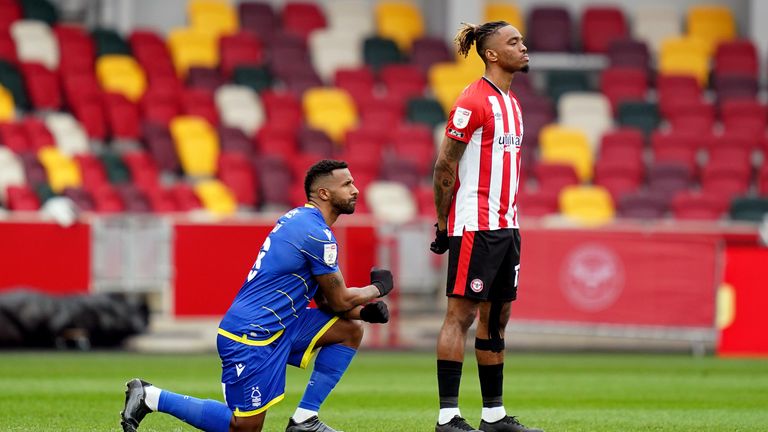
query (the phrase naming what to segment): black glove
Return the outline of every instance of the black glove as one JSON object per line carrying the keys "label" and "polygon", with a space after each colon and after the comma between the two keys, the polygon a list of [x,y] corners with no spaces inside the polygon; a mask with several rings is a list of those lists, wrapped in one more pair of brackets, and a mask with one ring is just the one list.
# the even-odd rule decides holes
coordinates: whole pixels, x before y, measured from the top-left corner
{"label": "black glove", "polygon": [[445,253],[449,248],[449,241],[448,237],[447,230],[440,230],[437,224],[435,224],[435,240],[430,244],[430,249],[433,253],[441,255]]}
{"label": "black glove", "polygon": [[393,288],[393,278],[392,273],[388,270],[384,269],[380,269],[373,267],[370,273],[371,284],[376,286],[378,289],[380,294],[379,297],[382,297],[388,294]]}
{"label": "black glove", "polygon": [[387,306],[387,304],[381,301],[371,303],[367,304],[362,308],[360,312],[360,316],[361,320],[371,323],[387,323],[389,320],[389,312]]}

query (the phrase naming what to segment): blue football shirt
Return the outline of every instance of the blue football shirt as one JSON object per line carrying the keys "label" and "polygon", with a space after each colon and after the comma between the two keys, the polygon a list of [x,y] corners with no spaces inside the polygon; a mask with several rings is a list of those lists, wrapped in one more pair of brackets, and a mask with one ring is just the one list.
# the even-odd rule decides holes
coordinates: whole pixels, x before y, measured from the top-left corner
{"label": "blue football shirt", "polygon": [[338,271],[336,239],[318,209],[309,205],[290,210],[280,218],[264,242],[247,278],[220,324],[220,329],[239,337],[245,336],[250,340],[267,340],[290,326],[306,308],[317,291],[318,285],[313,277]]}

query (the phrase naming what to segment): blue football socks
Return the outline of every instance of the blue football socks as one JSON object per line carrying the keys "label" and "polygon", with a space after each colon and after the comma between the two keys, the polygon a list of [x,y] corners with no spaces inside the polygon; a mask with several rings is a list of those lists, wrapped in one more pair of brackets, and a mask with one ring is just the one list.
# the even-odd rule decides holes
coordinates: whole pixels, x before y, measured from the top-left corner
{"label": "blue football socks", "polygon": [[184,395],[180,395],[166,390],[162,390],[159,400],[158,411],[169,414],[199,429],[209,432],[228,432],[232,413],[228,406],[220,402],[208,399],[203,400]]}
{"label": "blue football socks", "polygon": [[299,407],[305,409],[317,412],[324,401],[341,378],[344,373],[351,362],[356,353],[355,349],[339,344],[322,347],[316,358],[314,368]]}

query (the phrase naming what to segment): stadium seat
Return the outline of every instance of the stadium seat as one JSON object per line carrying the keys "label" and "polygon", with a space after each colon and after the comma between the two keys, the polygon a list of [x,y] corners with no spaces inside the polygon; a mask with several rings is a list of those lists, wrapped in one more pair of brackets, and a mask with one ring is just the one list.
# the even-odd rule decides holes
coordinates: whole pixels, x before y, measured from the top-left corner
{"label": "stadium seat", "polygon": [[567,8],[560,6],[535,6],[530,10],[527,27],[526,44],[529,50],[533,52],[570,52],[573,48],[573,24]]}
{"label": "stadium seat", "polygon": [[56,24],[59,18],[57,8],[54,3],[48,0],[23,0],[20,2],[22,9],[24,18],[26,19],[42,21],[51,27]]}
{"label": "stadium seat", "polygon": [[388,64],[395,63],[399,63],[403,61],[404,57],[395,41],[391,39],[377,36],[370,36],[363,40],[363,57],[365,64],[377,71],[382,67]]}
{"label": "stadium seat", "polygon": [[268,124],[259,130],[256,136],[257,147],[259,155],[264,156],[268,155],[279,159],[287,163],[287,162],[298,155],[298,129],[290,129],[278,128],[271,124]]}
{"label": "stadium seat", "polygon": [[691,220],[704,220],[713,221],[721,219],[728,209],[729,198],[701,192],[682,191],[674,196],[671,203],[670,208],[673,215],[676,219]]}
{"label": "stadium seat", "polygon": [[412,190],[418,187],[425,182],[425,178],[422,174],[418,162],[408,159],[402,159],[396,157],[386,157],[381,161],[378,180],[386,180],[400,183]]}
{"label": "stadium seat", "polygon": [[613,219],[615,212],[613,202],[611,196],[607,190],[600,186],[593,186],[574,185],[567,186],[559,193],[559,206],[561,214],[565,217],[571,220],[587,226],[601,225],[609,222]]}
{"label": "stadium seat", "polygon": [[12,185],[7,187],[6,200],[5,204],[8,209],[16,211],[37,211],[40,207],[40,203],[39,199],[33,190],[28,185]]}
{"label": "stadium seat", "polygon": [[214,95],[211,91],[203,89],[195,89],[187,88],[180,94],[179,101],[182,113],[186,115],[202,117],[213,126],[219,125],[219,115],[215,103]]}
{"label": "stadium seat", "polygon": [[583,11],[581,19],[581,38],[584,52],[589,53],[606,53],[611,42],[617,40],[625,39],[628,35],[628,26],[623,12],[619,7],[607,6],[588,6]]}
{"label": "stadium seat", "polygon": [[140,116],[138,105],[121,94],[111,93],[105,95],[104,100],[106,118],[111,135],[114,139],[135,140],[139,140],[141,135]]}
{"label": "stadium seat", "polygon": [[236,66],[233,72],[232,81],[236,84],[248,87],[257,92],[261,92],[268,89],[272,88],[274,81],[272,74],[266,66]]}
{"label": "stadium seat", "polygon": [[41,21],[26,19],[15,21],[10,27],[10,32],[15,42],[17,55],[19,62],[40,63],[52,70],[58,69],[60,56],[59,47],[58,43],[49,25]]}
{"label": "stadium seat", "polygon": [[9,186],[21,186],[26,184],[26,178],[23,164],[19,157],[10,150],[4,147],[0,147],[0,202],[5,203],[7,202],[6,191]]}
{"label": "stadium seat", "polygon": [[94,211],[97,213],[108,214],[121,213],[126,210],[126,206],[117,190],[111,185],[105,185],[91,192],[94,204]]}
{"label": "stadium seat", "polygon": [[38,151],[38,157],[46,171],[48,179],[48,183],[53,191],[57,193],[61,192],[65,187],[80,187],[82,184],[82,176],[78,165],[73,159],[67,156],[54,147],[47,147]]}
{"label": "stadium seat", "polygon": [[194,187],[194,189],[204,207],[210,212],[215,215],[221,216],[225,216],[233,214],[237,211],[237,202],[235,196],[229,188],[219,180],[211,179],[198,182]]}
{"label": "stadium seat", "polygon": [[375,218],[381,222],[392,224],[400,224],[408,222],[417,216],[417,205],[413,196],[407,187],[401,183],[390,181],[373,181],[365,190],[361,192],[364,200]]}
{"label": "stadium seat", "polygon": [[586,92],[591,90],[587,75],[583,72],[579,71],[559,70],[553,70],[546,73],[546,90],[547,94],[553,101],[557,102],[562,95],[569,92]]}
{"label": "stadium seat", "polygon": [[239,23],[236,11],[230,3],[225,1],[209,0],[188,0],[187,7],[188,20],[190,27],[198,31],[209,33],[217,37],[233,34],[238,30]]}
{"label": "stadium seat", "polygon": [[697,102],[701,101],[702,88],[696,79],[692,76],[675,74],[667,75],[657,75],[656,84],[660,112],[666,118],[672,113],[674,106],[682,103]]}
{"label": "stadium seat", "polygon": [[678,7],[670,3],[666,4],[647,4],[644,3],[635,5],[632,16],[632,31],[633,37],[647,43],[649,48],[656,54],[660,51],[663,41],[671,37],[679,37],[683,34],[682,23],[682,19]]}
{"label": "stadium seat", "polygon": [[12,96],[13,106],[24,109],[30,106],[24,87],[22,76],[16,66],[8,62],[0,61],[0,87],[4,87],[7,92]]}
{"label": "stadium seat", "polygon": [[236,67],[241,66],[257,67],[263,65],[265,61],[265,55],[261,40],[249,32],[241,32],[224,36],[219,39],[220,61],[220,69],[223,77],[227,79],[231,78]]}
{"label": "stadium seat", "polygon": [[59,52],[65,54],[61,56],[59,63],[59,71],[63,73],[70,72],[85,72],[93,69],[95,54],[95,46],[93,40],[83,27],[69,24],[63,24],[52,28],[58,42]]}
{"label": "stadium seat", "polygon": [[691,166],[677,162],[655,162],[648,167],[647,174],[648,189],[653,193],[663,196],[669,199],[679,192],[690,188],[694,182],[694,177],[695,173]]}
{"label": "stadium seat", "polygon": [[323,131],[337,143],[342,142],[344,133],[355,125],[358,119],[354,103],[348,93],[342,90],[330,88],[314,88],[305,92],[302,101],[303,110],[308,125],[312,127]]}
{"label": "stadium seat", "polygon": [[638,190],[642,184],[644,177],[642,160],[634,162],[625,160],[607,159],[601,158],[596,163],[595,167],[594,184],[601,186],[607,190],[613,198],[614,202],[618,202],[619,197],[625,194],[634,192]]}
{"label": "stadium seat", "polygon": [[551,190],[531,190],[527,188],[523,188],[518,192],[517,203],[519,214],[522,218],[531,217],[541,217],[559,213],[559,202],[558,204],[559,191]]}
{"label": "stadium seat", "polygon": [[6,30],[10,27],[12,23],[23,18],[21,5],[15,1],[4,1],[0,3],[0,31]]}
{"label": "stadium seat", "polygon": [[377,84],[376,79],[370,67],[366,66],[351,68],[340,68],[335,71],[333,82],[334,86],[347,91],[355,102],[359,110],[361,101],[365,101],[375,98],[374,89]]}
{"label": "stadium seat", "polygon": [[424,124],[432,128],[446,121],[446,117],[442,107],[437,101],[431,98],[410,98],[406,106],[406,114],[407,120],[411,122]]}
{"label": "stadium seat", "polygon": [[213,68],[217,67],[219,63],[219,58],[218,39],[214,35],[190,28],[180,28],[169,31],[167,41],[172,60],[178,75],[184,78],[189,68],[193,66],[199,66]]}
{"label": "stadium seat", "polygon": [[249,31],[257,35],[262,41],[269,42],[282,27],[281,22],[271,4],[259,2],[238,2],[238,15],[240,18],[240,28],[245,31]]}
{"label": "stadium seat", "polygon": [[768,196],[768,167],[764,166],[760,169],[758,173],[757,184],[757,192],[760,196],[764,196],[764,197]]}
{"label": "stadium seat", "polygon": [[131,50],[129,45],[127,42],[116,30],[107,28],[96,28],[91,31],[91,36],[94,41],[97,56],[112,54],[119,55],[131,55]]}
{"label": "stadium seat", "polygon": [[48,180],[46,171],[38,158],[36,153],[27,152],[18,155],[24,168],[25,177],[28,185],[35,187],[42,184],[47,184]]}
{"label": "stadium seat", "polygon": [[627,68],[639,69],[645,71],[649,70],[651,56],[646,42],[642,40],[628,39],[622,39],[618,40],[614,40],[608,44],[607,55],[610,67]]}
{"label": "stadium seat", "polygon": [[763,104],[755,100],[736,99],[724,101],[720,106],[720,113],[724,131],[743,131],[747,134],[759,137],[765,130],[768,123],[768,108]]}
{"label": "stadium seat", "polygon": [[16,107],[15,106],[12,94],[4,87],[0,86],[0,121],[10,121],[14,119],[16,115],[15,112]]}
{"label": "stadium seat", "polygon": [[258,95],[250,88],[243,86],[229,84],[221,87],[215,93],[214,98],[219,114],[223,126],[239,128],[248,136],[252,136],[262,125],[265,119],[263,107],[259,100]]}
{"label": "stadium seat", "polygon": [[525,21],[521,10],[519,6],[515,4],[498,1],[495,1],[486,3],[484,11],[485,22],[498,21],[505,21],[517,28],[522,35],[526,35],[526,30]]}
{"label": "stadium seat", "polygon": [[156,82],[159,78],[169,79],[176,78],[176,70],[172,61],[169,49],[164,40],[153,31],[149,30],[135,29],[130,35],[128,40],[132,54],[145,71],[150,87],[160,83]]}
{"label": "stadium seat", "polygon": [[413,41],[421,36],[425,33],[424,20],[421,12],[416,5],[408,2],[400,1],[381,1],[375,7],[374,16],[378,35],[385,38],[389,38],[395,41],[402,52],[409,52]]}
{"label": "stadium seat", "polygon": [[557,195],[565,186],[578,185],[580,181],[574,168],[571,164],[551,162],[543,162],[533,165],[532,172],[537,181],[537,190],[544,192],[553,192]]}
{"label": "stadium seat", "polygon": [[90,154],[77,154],[74,158],[78,165],[82,179],[82,188],[91,191],[109,183],[104,165],[100,159]]}
{"label": "stadium seat", "polygon": [[599,155],[599,160],[605,160],[626,161],[632,164],[643,161],[644,135],[638,130],[634,128],[618,128],[607,132],[601,137]]}
{"label": "stadium seat", "polygon": [[388,94],[398,95],[404,98],[419,97],[423,97],[426,84],[426,76],[420,69],[413,65],[409,64],[391,64],[383,67],[379,72],[379,77],[386,89]]}
{"label": "stadium seat", "polygon": [[701,173],[701,188],[704,193],[715,196],[732,198],[738,196],[746,195],[750,187],[751,173],[751,167],[747,165],[716,163],[713,161],[703,167]]}
{"label": "stadium seat", "polygon": [[669,198],[664,194],[652,191],[639,191],[637,192],[625,194],[620,197],[616,207],[617,215],[624,218],[647,219],[656,219],[663,218],[669,210]]}
{"label": "stadium seat", "polygon": [[50,113],[45,118],[45,125],[50,132],[57,148],[63,153],[70,156],[76,154],[89,152],[88,137],[85,130],[81,124],[71,115],[67,113]]}
{"label": "stadium seat", "polygon": [[691,37],[684,37],[682,38],[670,38],[663,41],[658,58],[658,73],[663,74],[689,75],[696,78],[700,86],[707,85],[709,74],[709,64],[710,48],[702,40]]}
{"label": "stadium seat", "polygon": [[434,166],[435,150],[431,127],[420,123],[403,123],[397,127],[393,134],[391,145],[394,155],[398,160],[411,162],[415,168],[417,173],[421,177],[425,177],[431,175]]}
{"label": "stadium seat", "polygon": [[258,196],[259,190],[252,164],[247,156],[241,153],[222,152],[219,157],[217,173],[218,178],[232,193],[239,205],[252,209],[257,207],[260,200]]}
{"label": "stadium seat", "polygon": [[24,80],[31,107],[37,110],[57,110],[61,108],[62,104],[62,96],[58,77],[55,72],[51,70],[39,63],[23,63],[20,67],[24,77]]}
{"label": "stadium seat", "polygon": [[602,71],[600,75],[600,90],[609,100],[613,109],[614,113],[618,112],[618,108],[621,103],[627,101],[645,101],[648,88],[648,74],[647,69],[643,69],[627,67],[610,67]]}
{"label": "stadium seat", "polygon": [[660,123],[660,116],[658,111],[658,107],[655,103],[639,101],[624,101],[619,104],[617,116],[618,124],[622,127],[626,127],[635,128],[647,135],[656,130]]}
{"label": "stadium seat", "polygon": [[712,85],[716,93],[718,104],[728,100],[739,99],[758,99],[759,84],[756,77],[739,74],[724,73],[713,76]]}
{"label": "stadium seat", "polygon": [[306,40],[310,37],[313,32],[327,27],[326,18],[322,8],[317,3],[292,0],[285,4],[282,11],[282,17],[283,27],[285,31],[295,34]]}
{"label": "stadium seat", "polygon": [[362,39],[351,38],[345,29],[324,29],[313,32],[309,38],[309,48],[311,52],[312,64],[322,80],[327,83],[331,82],[336,71],[341,68],[357,68],[364,64],[362,44]]}
{"label": "stadium seat", "polygon": [[731,219],[739,221],[754,222],[763,222],[768,211],[768,198],[764,197],[741,197],[732,199],[729,210],[729,215]]}
{"label": "stadium seat", "polygon": [[[8,31],[2,27],[2,22],[0,22],[0,61],[2,61],[14,64],[18,63],[18,55],[17,55],[15,42]],[[2,8],[2,4],[0,4],[0,20],[4,19]]]}
{"label": "stadium seat", "polygon": [[565,127],[579,128],[585,132],[589,140],[590,146],[594,152],[598,145],[600,137],[608,130],[612,127],[613,118],[610,104],[608,100],[603,94],[596,92],[570,92],[562,96],[559,100],[557,105],[558,109],[558,123]]}
{"label": "stadium seat", "polygon": [[173,138],[182,168],[185,174],[194,177],[210,177],[215,174],[219,151],[218,137],[213,128],[205,119],[195,116],[180,116],[173,119],[170,124],[170,131]]}
{"label": "stadium seat", "polygon": [[732,12],[727,6],[721,5],[693,5],[689,7],[686,17],[686,26],[688,35],[702,40],[708,45],[708,48],[711,52],[719,42],[732,40],[737,36],[736,25]]}
{"label": "stadium seat", "polygon": [[95,210],[95,204],[91,193],[86,190],[82,188],[70,188],[63,189],[61,195],[70,199],[80,211],[87,212],[91,212]]}
{"label": "stadium seat", "polygon": [[262,92],[261,98],[269,125],[274,128],[283,129],[297,130],[301,124],[303,116],[301,100],[294,94],[288,92],[274,91],[271,90]]}
{"label": "stadium seat", "polygon": [[423,73],[427,73],[433,64],[444,62],[451,62],[455,57],[444,40],[438,38],[426,36],[414,40],[412,46],[410,56],[410,62],[421,69]]}
{"label": "stadium seat", "polygon": [[669,112],[666,117],[672,129],[674,130],[709,133],[715,125],[715,108],[712,104],[698,100],[681,100],[672,102],[668,106],[670,107]]}
{"label": "stadium seat", "polygon": [[697,163],[697,154],[701,146],[700,137],[692,133],[671,131],[667,132],[655,131],[651,134],[650,141],[654,162],[674,162],[686,165],[691,171],[695,171]]}
{"label": "stadium seat", "polygon": [[555,125],[551,125],[543,128],[540,134],[540,155],[541,161],[546,162],[568,163],[573,165],[581,181],[586,181],[592,178],[593,170],[593,152],[588,139],[585,133],[579,129],[562,127]]}
{"label": "stadium seat", "polygon": [[157,189],[159,185],[159,170],[156,162],[152,156],[147,152],[143,151],[128,152],[122,155],[123,162],[130,175],[132,183],[145,192],[152,190]]}
{"label": "stadium seat", "polygon": [[250,138],[239,128],[220,126],[217,131],[219,136],[219,140],[222,152],[231,153],[238,153],[251,157],[255,151],[254,144]]}
{"label": "stadium seat", "polygon": [[324,131],[305,127],[300,129],[297,135],[299,151],[301,155],[309,155],[316,159],[332,159],[336,149],[336,145]]}
{"label": "stadium seat", "polygon": [[123,95],[133,102],[137,102],[141,97],[146,89],[147,85],[146,78],[142,69],[132,56],[107,55],[103,55],[96,60],[96,73],[100,84],[104,91],[118,93]]}
{"label": "stadium seat", "polygon": [[724,41],[717,44],[713,60],[713,72],[716,76],[722,74],[735,74],[753,77],[757,77],[759,69],[759,61],[756,49],[753,42],[748,39],[736,39],[738,40]]}
{"label": "stadium seat", "polygon": [[283,211],[293,206],[289,192],[294,180],[290,167],[284,159],[272,156],[255,158],[254,167],[257,177],[257,181],[261,188],[260,195],[262,199],[260,211]]}
{"label": "stadium seat", "polygon": [[188,69],[185,81],[187,88],[201,89],[214,92],[221,86],[225,84],[226,80],[222,77],[218,68],[195,66],[193,66]]}
{"label": "stadium seat", "polygon": [[436,98],[443,108],[446,114],[450,111],[457,98],[466,86],[477,79],[478,73],[470,69],[452,62],[450,63],[436,63],[430,69],[428,75],[428,80],[433,93]]}
{"label": "stadium seat", "polygon": [[163,171],[173,172],[177,172],[180,167],[179,160],[173,139],[166,125],[158,125],[146,124],[144,130],[144,140],[150,153],[157,164],[159,169]]}

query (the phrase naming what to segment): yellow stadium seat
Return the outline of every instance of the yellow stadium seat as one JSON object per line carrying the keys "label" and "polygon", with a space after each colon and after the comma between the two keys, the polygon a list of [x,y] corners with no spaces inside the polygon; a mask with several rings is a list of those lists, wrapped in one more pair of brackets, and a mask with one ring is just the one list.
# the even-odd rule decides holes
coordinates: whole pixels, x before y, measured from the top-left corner
{"label": "yellow stadium seat", "polygon": [[171,120],[170,130],[183,171],[188,175],[196,177],[210,177],[215,175],[219,153],[219,144],[218,137],[213,127],[202,117],[192,116],[178,116]]}
{"label": "yellow stadium seat", "polygon": [[428,75],[430,86],[436,98],[447,114],[464,88],[482,76],[482,70],[478,71],[464,64],[453,62],[451,63],[437,63],[430,68]]}
{"label": "yellow stadium seat", "polygon": [[713,52],[716,46],[719,42],[731,40],[737,36],[735,20],[731,11],[727,6],[719,5],[694,5],[689,8],[687,16],[687,34],[691,37],[697,38],[702,40],[707,44],[709,52]]}
{"label": "yellow stadium seat", "polygon": [[236,33],[239,27],[238,18],[235,8],[229,2],[222,0],[190,0],[187,9],[190,27],[196,30],[218,36],[226,35]]}
{"label": "yellow stadium seat", "polygon": [[709,74],[709,66],[711,54],[710,48],[703,40],[690,37],[677,38],[673,37],[664,40],[661,46],[661,50],[659,54],[658,67],[659,73],[666,74],[681,74],[694,76],[702,86],[706,86]]}
{"label": "yellow stadium seat", "polygon": [[168,39],[168,45],[174,65],[178,74],[183,77],[191,66],[197,66],[213,68],[218,66],[219,60],[219,56],[218,37],[213,34],[204,32],[190,28],[173,29],[169,34]]}
{"label": "yellow stadium seat", "polygon": [[563,216],[585,225],[600,225],[611,221],[615,215],[615,208],[610,194],[604,187],[595,186],[571,185],[565,187],[560,193],[558,198],[560,211]]}
{"label": "yellow stadium seat", "polygon": [[358,117],[353,100],[346,91],[336,88],[316,87],[305,91],[302,101],[304,114],[308,124],[314,128],[324,131],[327,135],[337,143],[341,143],[346,132],[357,124]]}
{"label": "yellow stadium seat", "polygon": [[78,164],[71,158],[61,153],[57,148],[50,146],[46,146],[39,150],[37,155],[46,172],[49,185],[54,193],[61,193],[66,187],[80,187],[82,184],[82,175]]}
{"label": "yellow stadium seat", "polygon": [[591,180],[593,173],[593,154],[586,133],[579,129],[568,127],[563,127],[556,124],[551,124],[543,128],[540,133],[540,149],[541,161],[548,162],[566,163],[573,166],[579,178],[582,182]]}
{"label": "yellow stadium seat", "polygon": [[498,21],[505,21],[517,28],[521,35],[525,35],[525,21],[522,13],[518,5],[511,3],[494,2],[486,4],[485,10],[485,22]]}
{"label": "yellow stadium seat", "polygon": [[13,97],[10,91],[1,85],[0,86],[0,121],[4,121],[13,120],[15,115],[15,106],[14,102]]}
{"label": "yellow stadium seat", "polygon": [[421,12],[416,5],[408,2],[388,1],[384,1],[377,5],[375,11],[375,17],[378,35],[395,41],[402,52],[409,52],[413,41],[424,34],[424,21]]}
{"label": "yellow stadium seat", "polygon": [[224,216],[234,214],[237,209],[237,201],[232,191],[225,185],[219,181],[214,179],[199,181],[194,188],[196,195],[200,198],[201,202],[206,209],[212,213],[220,216]]}
{"label": "yellow stadium seat", "polygon": [[105,91],[119,93],[134,102],[138,102],[146,90],[147,84],[145,73],[142,68],[132,56],[124,55],[105,55],[98,58],[96,64],[96,71],[97,77],[102,87]]}

